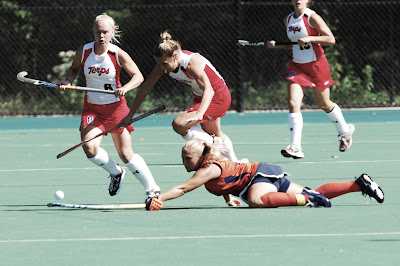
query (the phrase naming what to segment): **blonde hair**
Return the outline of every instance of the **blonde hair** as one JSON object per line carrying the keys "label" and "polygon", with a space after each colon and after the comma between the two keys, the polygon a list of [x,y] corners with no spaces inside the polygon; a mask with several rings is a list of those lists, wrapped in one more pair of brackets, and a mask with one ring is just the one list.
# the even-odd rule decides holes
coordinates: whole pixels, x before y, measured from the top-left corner
{"label": "blonde hair", "polygon": [[218,144],[213,144],[211,145],[203,141],[195,140],[190,140],[183,146],[182,151],[184,151],[192,153],[198,155],[198,156],[203,155],[205,159],[227,160],[228,158],[224,157],[221,152],[221,151],[225,150],[223,146]]}
{"label": "blonde hair", "polygon": [[171,34],[167,31],[165,31],[159,35],[161,39],[159,43],[155,48],[154,51],[154,56],[157,57],[163,57],[161,56],[171,57],[175,51],[179,51],[181,50],[181,46],[179,42],[174,40],[173,41]]}
{"label": "blonde hair", "polygon": [[104,21],[110,24],[112,27],[114,31],[112,34],[112,37],[111,42],[120,43],[119,39],[122,38],[121,33],[121,31],[119,31],[119,27],[115,22],[113,18],[105,13],[101,13],[103,14],[97,16],[95,19],[94,23],[95,25],[97,21]]}

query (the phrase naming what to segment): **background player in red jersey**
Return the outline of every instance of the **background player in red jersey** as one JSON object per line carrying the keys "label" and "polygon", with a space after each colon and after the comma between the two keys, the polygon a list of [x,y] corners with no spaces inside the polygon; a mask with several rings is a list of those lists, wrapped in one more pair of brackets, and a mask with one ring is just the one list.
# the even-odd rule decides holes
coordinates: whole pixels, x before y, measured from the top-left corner
{"label": "background player in red jersey", "polygon": [[[262,208],[268,208],[286,206],[290,206],[331,207],[330,199],[351,192],[361,192],[374,198],[381,204],[384,200],[384,194],[382,190],[367,174],[363,174],[354,181],[344,182],[333,182],[324,184],[313,190],[304,187],[289,181],[286,177],[289,175],[281,170],[280,166],[257,162],[249,163],[238,163],[232,162],[221,156],[219,145],[210,145],[202,141],[191,140],[184,145],[182,151],[182,158],[184,166],[188,172],[195,171],[194,175],[183,183],[172,188],[162,193],[155,199],[149,199],[147,203],[148,210],[157,210],[162,207],[162,202],[179,197],[203,185],[211,193],[218,196],[223,196],[228,205],[235,206],[241,205],[241,202],[231,195],[238,196],[247,203],[249,207]],[[151,209],[152,203],[157,206],[153,209]]]}
{"label": "background player in red jersey", "polygon": [[308,8],[312,4],[313,0],[291,0],[295,11],[283,19],[286,26],[288,38],[293,42],[298,42],[298,45],[285,46],[281,45],[275,45],[276,41],[270,41],[266,44],[269,48],[292,49],[293,57],[289,65],[288,73],[286,78],[289,82],[288,86],[289,102],[289,110],[288,119],[291,136],[291,144],[280,151],[284,157],[298,159],[304,157],[301,142],[303,123],[303,119],[301,111],[301,107],[305,89],[309,87],[313,88],[315,98],[318,104],[319,108],[326,112],[328,116],[335,125],[338,132],[340,145],[338,149],[342,152],[347,151],[352,144],[352,135],[355,129],[355,125],[346,123],[341,110],[339,106],[330,100],[330,92],[329,88],[334,82],[331,77],[329,65],[321,45],[327,46],[335,44],[335,38],[331,31],[322,18],[314,11]]}
{"label": "background player in red jersey", "polygon": [[206,141],[207,143],[220,142],[224,145],[226,156],[232,161],[238,161],[234,151],[232,143],[228,136],[221,131],[221,119],[226,113],[231,103],[231,94],[224,80],[212,64],[202,55],[182,49],[178,41],[173,40],[171,35],[166,31],[161,34],[161,41],[156,47],[154,53],[156,64],[153,70],[147,79],[140,87],[133,104],[129,115],[124,120],[127,124],[136,112],[140,105],[156,83],[164,73],[177,80],[191,85],[194,96],[193,101],[194,106],[182,113],[173,120],[173,129],[185,139],[188,140],[194,139]]}
{"label": "background player in red jersey", "polygon": [[[77,50],[72,64],[67,73],[66,80],[60,82],[60,89],[64,89],[62,85],[70,85],[75,79],[81,69],[83,69],[87,88],[88,87],[115,91],[115,95],[90,92],[86,92],[84,102],[80,129],[82,140],[89,139],[116,126],[130,112],[124,95],[129,91],[138,87],[144,80],[139,68],[127,53],[111,42],[118,42],[119,32],[114,20],[105,13],[96,17],[93,28],[95,41],[84,45]],[[120,158],[144,186],[148,197],[153,197],[161,190],[156,183],[147,165],[141,156],[133,152],[130,133],[135,129],[131,124],[111,132],[115,146]],[[124,178],[126,171],[112,160],[106,151],[100,147],[103,136],[83,144],[83,150],[90,161],[106,170],[110,175],[109,195],[114,196],[121,190],[121,182]],[[120,73],[123,68],[131,77],[130,81],[123,86],[120,82]]]}

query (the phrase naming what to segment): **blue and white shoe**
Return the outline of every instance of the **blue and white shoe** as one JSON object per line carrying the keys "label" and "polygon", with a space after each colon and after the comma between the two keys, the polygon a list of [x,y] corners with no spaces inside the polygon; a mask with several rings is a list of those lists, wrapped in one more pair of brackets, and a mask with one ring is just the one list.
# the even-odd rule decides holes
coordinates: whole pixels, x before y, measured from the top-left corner
{"label": "blue and white shoe", "polygon": [[370,197],[376,199],[378,203],[383,203],[384,199],[384,194],[383,190],[379,187],[377,183],[373,181],[371,177],[368,174],[364,173],[354,181],[360,186],[363,197],[364,196],[368,195]]}
{"label": "blue and white shoe", "polygon": [[320,193],[316,191],[312,190],[308,188],[304,188],[302,194],[304,195],[308,195],[310,196],[305,206],[308,207],[331,207],[331,203],[329,199],[327,197]]}

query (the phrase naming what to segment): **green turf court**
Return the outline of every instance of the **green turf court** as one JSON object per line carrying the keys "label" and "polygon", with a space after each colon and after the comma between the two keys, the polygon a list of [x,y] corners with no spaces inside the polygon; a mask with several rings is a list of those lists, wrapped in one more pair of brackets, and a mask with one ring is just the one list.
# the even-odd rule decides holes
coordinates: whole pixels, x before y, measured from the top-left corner
{"label": "green turf court", "polygon": [[[353,146],[347,153],[339,153],[335,127],[321,111],[304,111],[303,147],[306,157],[302,160],[285,159],[280,154],[280,149],[289,143],[286,112],[229,114],[223,119],[223,130],[232,140],[238,157],[277,164],[291,174],[290,181],[314,188],[325,182],[350,180],[366,171],[385,191],[385,202],[380,204],[358,193],[348,194],[332,200],[332,208],[317,208],[291,207],[272,209],[233,208],[226,206],[222,197],[214,197],[202,187],[178,199],[166,202],[160,212],[147,212],[143,209],[129,210],[85,210],[46,207],[47,203],[56,202],[52,194],[61,188],[65,193],[64,203],[92,204],[142,203],[145,195],[142,186],[131,173],[127,173],[121,192],[113,198],[108,195],[108,180],[106,172],[90,163],[79,148],[57,161],[57,154],[80,142],[77,128],[80,117],[0,118],[0,174],[1,178],[0,223],[0,260],[2,265],[398,265],[400,258],[400,196],[396,194],[400,189],[400,132],[400,110],[344,110],[345,118],[356,125]],[[181,164],[180,149],[184,141],[169,127],[175,115],[157,114],[135,123],[136,131],[132,134],[134,151],[142,155],[162,189],[167,189],[190,177]],[[120,163],[110,136],[104,138],[103,145],[116,162]]]}

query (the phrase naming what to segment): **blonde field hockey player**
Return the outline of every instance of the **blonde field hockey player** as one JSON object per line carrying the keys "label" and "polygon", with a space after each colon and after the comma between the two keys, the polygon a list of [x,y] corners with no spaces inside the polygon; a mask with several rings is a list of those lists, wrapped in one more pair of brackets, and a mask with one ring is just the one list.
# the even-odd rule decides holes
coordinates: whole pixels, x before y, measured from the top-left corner
{"label": "blonde field hockey player", "polygon": [[[138,67],[129,55],[115,44],[119,42],[120,33],[114,19],[104,13],[95,18],[93,25],[93,32],[95,41],[86,44],[78,48],[71,66],[68,71],[65,80],[59,83],[60,89],[64,90],[73,83],[82,68],[87,87],[113,91],[113,94],[106,94],[91,92],[85,93],[80,129],[82,141],[93,139],[82,145],[85,154],[89,161],[107,171],[110,176],[109,193],[112,197],[120,192],[122,180],[125,178],[126,170],[112,160],[108,153],[100,146],[105,132],[112,129],[110,133],[119,156],[125,165],[136,177],[142,184],[148,197],[153,197],[161,191],[156,183],[145,161],[140,155],[133,152],[130,132],[134,131],[134,127],[130,124],[119,128],[115,128],[120,122],[130,112],[125,98],[125,94],[136,88],[143,82],[144,78]],[[126,84],[122,85],[120,79],[122,69],[126,71],[131,78]]]}
{"label": "blonde field hockey player", "polygon": [[219,143],[223,144],[226,155],[231,161],[239,161],[235,154],[232,142],[228,136],[224,134],[221,128],[221,119],[226,113],[231,103],[231,95],[228,87],[223,78],[211,63],[211,62],[201,55],[187,50],[182,50],[180,43],[172,38],[167,30],[160,35],[161,39],[154,49],[154,56],[156,63],[152,71],[146,80],[140,87],[129,114],[124,121],[128,123],[137,110],[140,105],[163,74],[165,74],[181,82],[188,84],[192,87],[193,97],[193,106],[188,109],[176,117],[173,121],[172,125],[175,132],[181,135],[184,139],[189,140],[194,139],[206,141],[208,143]]}

